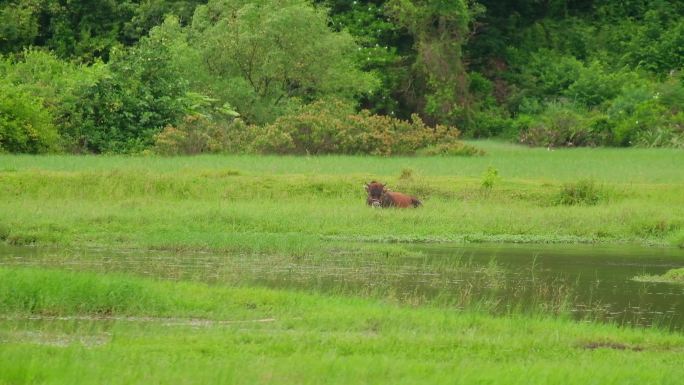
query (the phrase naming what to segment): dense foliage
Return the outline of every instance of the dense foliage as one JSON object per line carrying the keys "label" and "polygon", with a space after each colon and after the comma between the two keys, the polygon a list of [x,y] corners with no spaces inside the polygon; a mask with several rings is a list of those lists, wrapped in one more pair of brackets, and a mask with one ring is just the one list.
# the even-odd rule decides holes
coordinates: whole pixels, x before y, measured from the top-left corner
{"label": "dense foliage", "polygon": [[375,115],[366,110],[356,113],[352,104],[340,100],[332,99],[317,101],[302,107],[290,114],[279,117],[274,122],[262,126],[246,124],[240,119],[216,121],[200,115],[189,116],[177,126],[167,126],[156,138],[155,149],[161,154],[190,154],[224,152],[240,153],[287,154],[370,154],[377,155],[414,154],[420,149],[432,154],[479,155],[480,151],[457,141],[460,133],[457,129],[439,125],[433,128],[426,126],[418,115],[413,115],[410,122],[387,116]]}
{"label": "dense foliage", "polygon": [[35,100],[32,96],[12,84],[2,82],[0,86],[0,149],[12,152],[32,152],[36,153],[45,152],[53,148],[57,138],[57,133],[48,110],[43,110],[39,100]]}
{"label": "dense foliage", "polygon": [[[397,123],[406,129],[400,137],[421,144],[424,127],[446,126],[469,137],[497,136],[537,146],[684,146],[684,4],[673,0],[637,0],[626,2],[599,0],[504,1],[428,0],[137,0],[115,1],[11,0],[0,3],[0,65],[2,108],[0,119],[0,150],[14,152],[137,152],[152,148],[161,149],[173,130],[200,130],[185,137],[219,136],[204,140],[213,151],[262,151],[270,146],[273,152],[318,153],[331,152],[391,154],[398,151],[382,140],[346,147],[298,143],[292,121],[302,126],[302,111],[318,108],[331,97],[354,110],[343,110],[364,124],[366,137],[394,130]],[[339,117],[323,113],[305,128],[341,138],[349,134],[340,128]],[[226,145],[226,137],[241,137],[241,146]]]}

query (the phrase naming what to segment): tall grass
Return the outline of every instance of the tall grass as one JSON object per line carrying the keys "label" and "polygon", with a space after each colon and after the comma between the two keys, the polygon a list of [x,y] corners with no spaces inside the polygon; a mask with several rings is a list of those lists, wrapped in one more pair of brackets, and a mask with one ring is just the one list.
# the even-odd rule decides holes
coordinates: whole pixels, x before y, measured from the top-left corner
{"label": "tall grass", "polygon": [[244,316],[244,308],[249,308],[252,314],[258,313],[257,308],[266,311],[275,303],[282,301],[279,305],[284,307],[293,306],[284,295],[271,291],[255,289],[246,289],[209,288],[206,284],[163,281],[157,281],[118,274],[101,275],[92,273],[26,268],[0,268],[0,314],[9,315],[30,315],[53,316],[81,315],[92,316],[162,316],[219,318]]}
{"label": "tall grass", "polygon": [[[676,384],[684,374],[681,360],[684,336],[653,329],[625,329],[607,325],[580,324],[561,319],[513,314],[496,319],[473,311],[458,311],[433,307],[404,307],[381,301],[260,289],[216,287],[193,283],[173,284],[126,276],[2,269],[0,297],[17,305],[11,311],[3,306],[0,312],[0,384],[48,383],[55,384],[200,383],[359,384],[363,383],[394,384],[486,383],[509,384],[587,383],[616,384],[641,383]],[[93,311],[116,303],[109,319]],[[181,318],[200,316],[213,321],[205,322]],[[178,318],[153,318],[168,313]],[[137,298],[146,306],[137,306],[131,300]],[[110,300],[106,293],[121,293]],[[89,319],[75,315],[100,315]],[[49,317],[50,313],[61,314],[61,318]],[[17,286],[14,296],[6,292]],[[116,318],[120,311],[129,317]],[[40,306],[25,306],[32,301]]]}
{"label": "tall grass", "polygon": [[502,181],[487,194],[482,194],[478,182],[454,178],[424,177],[418,181],[390,183],[393,188],[416,194],[423,200],[424,206],[416,210],[373,210],[366,207],[360,182],[364,178],[327,176],[282,176],[260,177],[234,176],[223,178],[142,174],[131,170],[114,174],[82,173],[22,172],[3,176],[0,191],[0,239],[11,244],[53,244],[57,245],[213,249],[262,252],[310,252],[321,248],[324,240],[430,241],[447,240],[538,242],[635,242],[665,244],[681,229],[684,222],[684,186],[612,186],[617,193],[607,201],[593,206],[564,206],[555,204],[561,185]]}

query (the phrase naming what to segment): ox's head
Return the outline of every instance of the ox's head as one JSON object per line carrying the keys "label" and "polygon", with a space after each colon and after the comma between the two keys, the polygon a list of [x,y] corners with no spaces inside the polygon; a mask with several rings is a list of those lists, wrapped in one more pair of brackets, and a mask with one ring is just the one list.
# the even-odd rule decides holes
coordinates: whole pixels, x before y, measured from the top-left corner
{"label": "ox's head", "polygon": [[367,200],[367,204],[374,207],[381,207],[382,199],[383,195],[387,192],[387,187],[381,183],[374,181],[366,184],[364,186],[368,194]]}

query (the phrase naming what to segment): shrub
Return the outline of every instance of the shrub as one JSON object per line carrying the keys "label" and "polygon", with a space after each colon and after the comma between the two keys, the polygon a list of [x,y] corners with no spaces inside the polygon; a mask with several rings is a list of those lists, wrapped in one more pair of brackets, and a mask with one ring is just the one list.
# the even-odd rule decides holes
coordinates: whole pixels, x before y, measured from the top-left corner
{"label": "shrub", "polygon": [[482,156],[486,154],[483,150],[471,145],[460,142],[454,142],[452,143],[442,143],[422,149],[417,151],[417,154],[428,156]]}
{"label": "shrub", "polygon": [[296,150],[292,136],[288,133],[281,130],[276,126],[272,125],[268,125],[264,127],[252,126],[247,127],[243,132],[242,136],[245,140],[244,151],[259,153],[274,154],[280,154],[301,153]]}
{"label": "shrub", "polygon": [[97,83],[99,79],[109,76],[106,66],[100,62],[89,66],[78,65],[57,58],[53,53],[36,49],[27,49],[22,52],[0,61],[0,76],[10,83],[19,87],[34,99],[42,101],[43,108],[47,110],[52,117],[52,121],[60,135],[61,146],[67,150],[77,150],[78,142],[83,125],[82,114],[84,101],[83,92]]}
{"label": "shrub", "polygon": [[410,121],[402,120],[387,116],[373,115],[364,109],[361,113],[347,116],[349,124],[341,133],[342,153],[358,153],[380,155],[407,154],[415,154],[418,149],[441,143],[453,143],[459,136],[461,132],[452,127],[438,125],[433,128],[427,127],[417,114],[413,114]]}
{"label": "shrub", "polygon": [[349,127],[348,117],[354,114],[353,105],[339,100],[321,100],[301,108],[297,113],[279,118],[274,123],[265,126],[255,144],[255,149],[260,152],[289,153],[288,152],[317,154],[345,152],[342,148],[344,144],[342,138],[343,132],[348,131]]}
{"label": "shrub", "polygon": [[672,77],[665,82],[658,85],[644,82],[634,87],[626,88],[612,103],[608,112],[615,125],[613,144],[625,146],[632,145],[647,147],[684,147],[684,112],[681,107],[684,103],[684,87],[678,77]]}
{"label": "shrub", "polygon": [[511,125],[512,121],[504,109],[491,107],[481,107],[474,110],[471,118],[470,126],[466,133],[468,137],[480,138],[498,136],[504,136],[511,131]]}
{"label": "shrub", "polygon": [[540,97],[547,96],[558,96],[577,80],[583,69],[583,63],[571,56],[562,55],[554,51],[545,49],[541,49],[530,55],[529,59],[524,61],[524,65],[520,67],[521,73],[518,77],[518,82],[532,96]]}
{"label": "shrub", "polygon": [[588,66],[581,69],[577,80],[568,87],[563,93],[575,102],[588,107],[594,107],[599,105],[604,102],[613,98],[618,94],[623,83],[626,82],[626,78],[619,73],[611,72],[605,69],[600,62],[595,61]]}
{"label": "shrub", "polygon": [[543,112],[536,116],[522,115],[516,119],[515,125],[520,129],[519,141],[528,145],[553,147],[566,146],[595,146],[605,144],[611,140],[613,134],[612,127],[606,116],[595,111],[585,111],[567,103],[549,103]]}
{"label": "shrub", "polygon": [[546,110],[539,115],[534,117],[528,117],[524,122],[526,126],[521,127],[520,140],[523,143],[535,146],[547,146],[551,147],[562,146],[570,146],[583,144],[585,140],[585,133],[587,130],[583,115],[574,109],[562,104],[552,103],[547,106]]}
{"label": "shrub", "polygon": [[153,145],[155,135],[162,131],[164,127],[178,123],[186,114],[192,110],[191,105],[195,100],[189,92],[189,85],[174,63],[174,57],[171,48],[164,44],[164,35],[152,33],[149,37],[142,39],[138,45],[125,50],[113,50],[108,65],[111,74],[98,80],[95,84],[89,87],[80,95],[81,101],[80,111],[83,121],[77,142],[81,143],[85,150],[97,153],[104,152],[124,153],[141,151]]}
{"label": "shrub", "polygon": [[198,114],[196,115],[188,115],[176,126],[170,125],[166,126],[163,131],[155,136],[155,140],[154,149],[156,153],[167,155],[211,153],[223,152],[230,148],[230,124],[217,124],[204,116]]}
{"label": "shrub", "polygon": [[166,125],[175,123],[186,114],[190,107],[186,82],[171,63],[172,55],[166,46],[157,43],[161,38],[155,35],[145,39],[137,46],[127,50],[114,52],[109,64],[96,63],[90,66],[80,66],[58,59],[54,54],[38,50],[27,50],[12,59],[0,60],[0,75],[12,84],[18,85],[34,99],[39,100],[52,116],[52,120],[61,135],[64,147],[74,152],[124,152],[141,151],[153,143],[153,136]]}
{"label": "shrub", "polygon": [[48,111],[43,108],[41,100],[36,98],[17,87],[6,82],[0,82],[0,151],[15,152],[41,153],[56,149],[59,136],[56,129],[52,123],[52,118]]}
{"label": "shrub", "polygon": [[593,180],[581,180],[575,183],[568,183],[563,185],[559,193],[557,200],[557,204],[568,205],[595,205],[600,201],[602,193],[600,188],[595,184]]}
{"label": "shrub", "polygon": [[487,192],[491,191],[494,186],[500,178],[498,169],[491,166],[489,166],[483,175],[481,183],[481,188]]}
{"label": "shrub", "polygon": [[406,121],[387,116],[374,115],[365,110],[354,114],[352,105],[338,100],[321,100],[301,108],[297,113],[281,117],[273,123],[261,128],[253,144],[253,149],[258,152],[273,153],[320,154],[333,153],[386,155],[401,154],[413,154],[420,149],[438,144],[455,143],[460,133],[457,129],[439,125],[435,128],[427,127],[417,115],[413,115],[411,121]]}

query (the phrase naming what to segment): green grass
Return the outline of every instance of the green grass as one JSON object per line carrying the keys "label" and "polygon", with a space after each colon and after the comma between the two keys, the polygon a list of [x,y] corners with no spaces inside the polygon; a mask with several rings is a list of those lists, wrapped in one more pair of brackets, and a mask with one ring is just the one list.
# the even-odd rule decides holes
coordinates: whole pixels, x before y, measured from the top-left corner
{"label": "green grass", "polygon": [[35,170],[74,172],[99,172],[117,170],[129,170],[148,171],[152,173],[191,173],[199,171],[220,172],[231,170],[251,175],[338,175],[351,174],[371,176],[398,176],[403,168],[413,168],[417,174],[427,176],[480,177],[488,166],[496,167],[504,179],[571,182],[587,178],[616,183],[684,183],[681,167],[684,157],[684,151],[675,149],[603,148],[585,148],[549,150],[488,141],[477,141],[469,143],[486,150],[488,155],[480,157],[410,157],[330,156],[309,157],[301,156],[237,156],[153,157],[48,155],[44,156],[20,155],[0,155],[0,172]]}
{"label": "green grass", "polygon": [[642,282],[659,282],[680,284],[684,284],[684,268],[675,268],[677,269],[672,269],[661,275],[643,275],[635,277],[634,280]]}
{"label": "green grass", "polygon": [[[0,239],[6,243],[83,247],[104,246],[109,247],[224,250],[259,253],[303,254],[330,250],[330,240],[415,241],[596,242],[632,242],[663,245],[680,243],[684,224],[684,152],[680,150],[652,149],[578,149],[549,151],[491,142],[476,142],[489,154],[482,157],[416,157],[412,158],[352,157],[200,156],[189,157],[0,156]],[[419,210],[372,210],[365,206],[362,183],[373,179],[385,181],[394,189],[418,195],[425,203]],[[588,181],[592,187],[592,199],[567,199],[567,186]],[[481,186],[489,167],[499,172],[489,189]]]}
{"label": "green grass", "polygon": [[[248,261],[286,265],[301,258],[320,262],[321,269],[309,274],[323,274],[339,266],[325,262],[333,258],[344,259],[352,272],[372,255],[378,282],[366,292],[334,288],[326,294],[256,288],[258,271],[241,270],[240,264],[206,262],[217,277],[204,277],[215,286],[181,280],[198,279],[175,270],[173,258],[159,258],[159,266],[136,264],[135,257],[117,267],[102,257],[64,258],[53,264],[64,269],[127,271],[180,281],[161,281],[117,274],[30,269],[0,268],[0,384],[159,383],[424,384],[679,384],[684,373],[680,358],[684,352],[684,336],[677,332],[575,322],[546,313],[499,312],[507,315],[495,317],[475,300],[457,298],[457,306],[394,296],[387,281],[401,276],[401,257],[417,257],[394,241],[630,242],[663,245],[684,240],[684,151],[631,149],[580,149],[551,151],[485,142],[486,157],[434,157],[430,158],[211,156],[187,157],[0,156],[0,239],[6,243],[82,248],[228,250]],[[425,206],[416,210],[377,210],[366,207],[362,183],[374,179],[386,181],[395,189],[419,195]],[[563,312],[562,292],[559,298],[542,298],[543,305],[556,304],[551,313]],[[488,169],[498,171],[487,189],[482,187]],[[463,266],[444,265],[453,279]],[[380,244],[348,244],[348,240],[374,240]],[[496,266],[491,267],[491,279],[497,280]]]}
{"label": "green grass", "polygon": [[182,383],[371,384],[551,384],[679,384],[684,373],[681,358],[684,348],[684,336],[653,329],[618,328],[610,325],[583,324],[541,316],[512,315],[496,318],[474,312],[432,307],[406,307],[383,301],[252,288],[232,288],[193,283],[172,283],[117,275],[0,268],[0,380],[0,384],[75,384]]}

